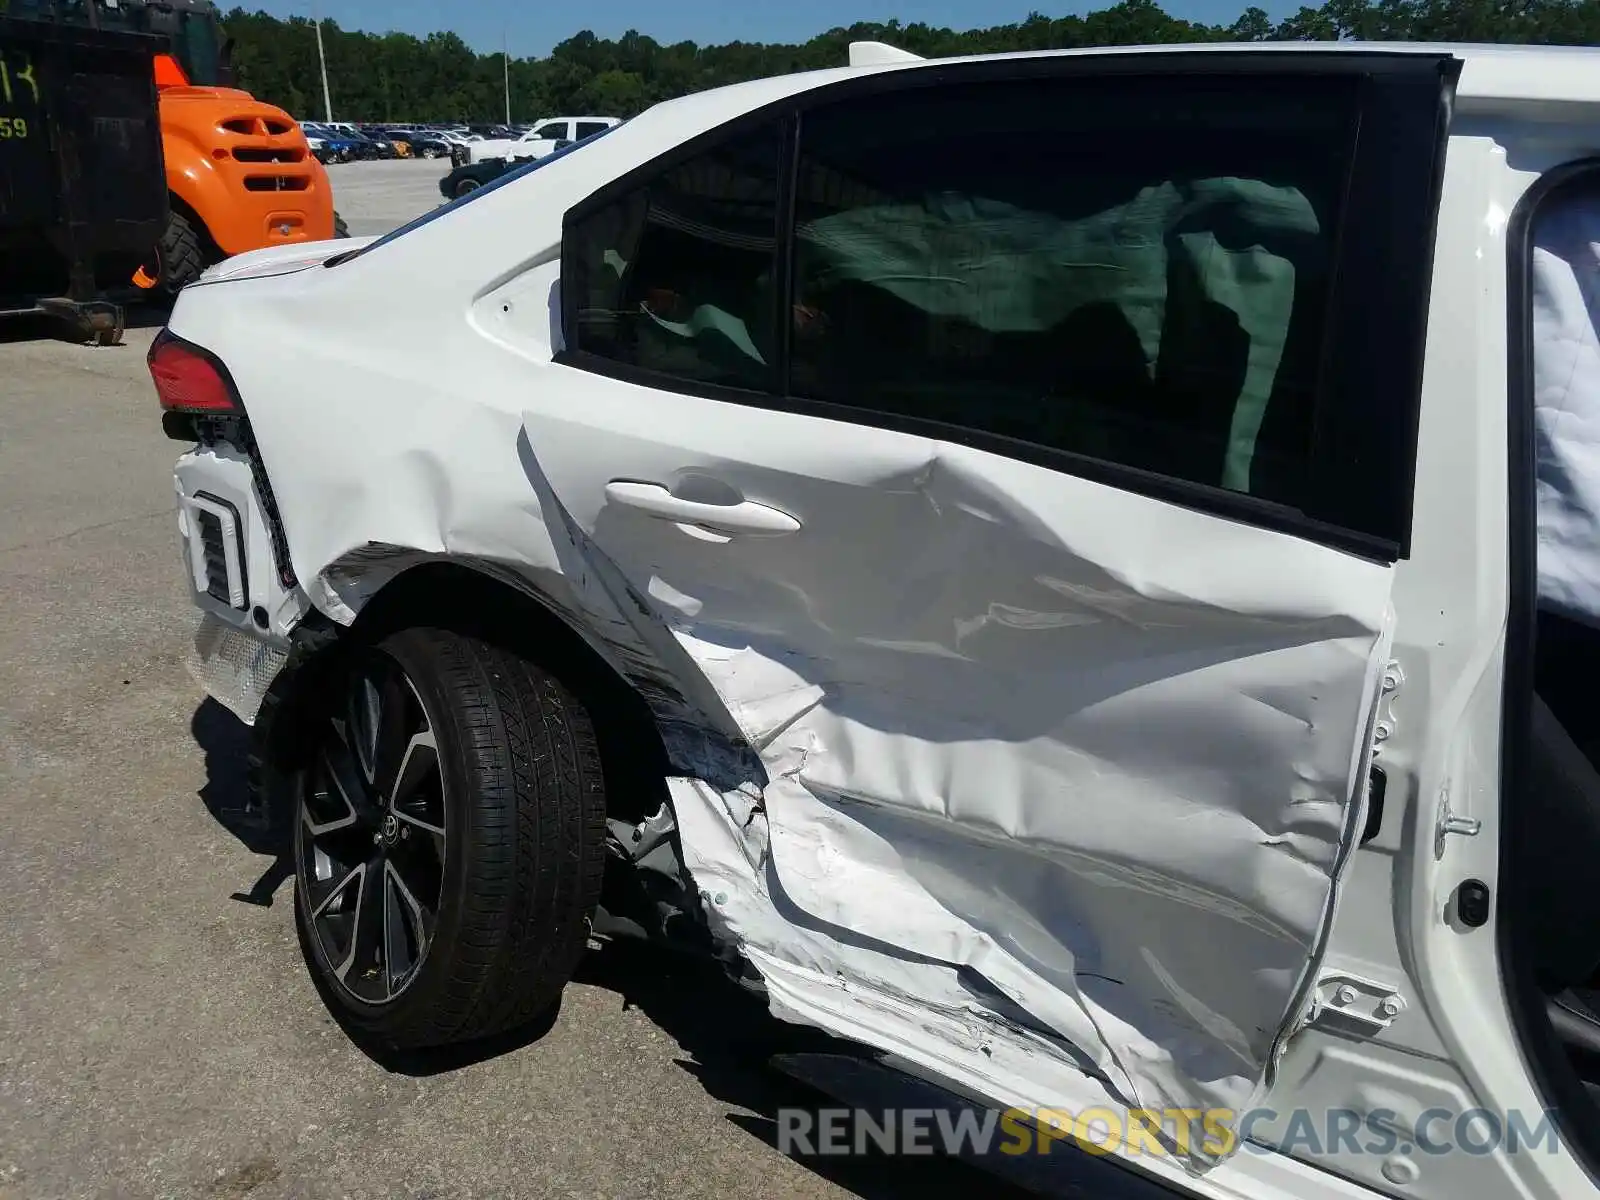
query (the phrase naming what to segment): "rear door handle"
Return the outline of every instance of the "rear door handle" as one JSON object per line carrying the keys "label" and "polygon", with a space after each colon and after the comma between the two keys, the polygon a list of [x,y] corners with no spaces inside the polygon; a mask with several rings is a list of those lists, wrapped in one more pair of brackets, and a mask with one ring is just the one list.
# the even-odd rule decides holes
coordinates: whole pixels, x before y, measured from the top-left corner
{"label": "rear door handle", "polygon": [[683,524],[759,536],[773,536],[793,533],[801,528],[800,522],[782,510],[748,500],[726,505],[688,500],[678,497],[663,485],[625,480],[613,480],[606,485],[605,491],[608,502],[636,509],[649,515]]}

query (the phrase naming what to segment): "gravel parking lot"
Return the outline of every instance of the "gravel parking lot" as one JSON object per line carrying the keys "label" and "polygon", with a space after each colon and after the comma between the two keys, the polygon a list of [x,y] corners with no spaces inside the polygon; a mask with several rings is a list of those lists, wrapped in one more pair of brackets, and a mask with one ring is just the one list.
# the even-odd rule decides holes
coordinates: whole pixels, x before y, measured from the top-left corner
{"label": "gravel parking lot", "polygon": [[[814,1043],[808,1032],[780,1024],[720,976],[648,953],[612,948],[591,953],[550,1028],[453,1055],[377,1062],[352,1044],[326,1014],[300,961],[284,864],[273,845],[240,824],[243,728],[193,686],[182,664],[192,624],[175,538],[170,467],[179,447],[163,438],[143,358],[161,315],[144,313],[123,347],[94,349],[51,340],[41,326],[0,326],[0,873],[7,905],[0,943],[0,1200],[57,1197],[774,1197],[1011,1194],[962,1164],[925,1159],[794,1162],[773,1148],[775,1109],[818,1099],[765,1065],[773,1052]],[[356,233],[379,233],[437,204],[441,163],[397,162],[334,167],[338,203]]]}

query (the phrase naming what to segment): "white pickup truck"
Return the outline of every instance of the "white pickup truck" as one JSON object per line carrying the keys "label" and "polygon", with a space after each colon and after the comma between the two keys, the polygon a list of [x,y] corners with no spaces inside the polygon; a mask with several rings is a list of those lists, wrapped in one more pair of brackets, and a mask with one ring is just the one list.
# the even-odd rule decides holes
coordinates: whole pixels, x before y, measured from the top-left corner
{"label": "white pickup truck", "polygon": [[467,162],[480,162],[492,158],[523,159],[541,158],[553,152],[561,141],[577,142],[619,124],[621,118],[596,116],[550,118],[537,122],[532,130],[516,139],[488,139],[472,143],[467,148]]}

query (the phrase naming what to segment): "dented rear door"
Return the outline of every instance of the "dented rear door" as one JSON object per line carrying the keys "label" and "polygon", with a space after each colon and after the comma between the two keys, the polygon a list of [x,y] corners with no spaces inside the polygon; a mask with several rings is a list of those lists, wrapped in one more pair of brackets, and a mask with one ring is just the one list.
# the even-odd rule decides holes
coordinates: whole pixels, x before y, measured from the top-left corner
{"label": "dented rear door", "polygon": [[[624,601],[688,692],[708,696],[761,764],[745,774],[679,754],[673,791],[686,859],[714,922],[761,969],[779,1011],[851,1034],[999,1094],[1025,1069],[1042,1081],[1089,1078],[1133,1106],[1244,1109],[1261,1093],[1314,974],[1362,813],[1369,727],[1395,620],[1389,604],[1393,563],[1406,553],[1425,301],[1438,171],[1455,63],[1436,54],[1258,54],[1040,60],[944,69],[935,88],[914,67],[765,113],[668,155],[570,213],[562,262],[567,351],[524,413],[531,479],[577,540],[587,584]],[[1196,1142],[1180,1150],[1200,1170],[1228,1151]],[[937,149],[950,144],[987,147],[977,168]]]}

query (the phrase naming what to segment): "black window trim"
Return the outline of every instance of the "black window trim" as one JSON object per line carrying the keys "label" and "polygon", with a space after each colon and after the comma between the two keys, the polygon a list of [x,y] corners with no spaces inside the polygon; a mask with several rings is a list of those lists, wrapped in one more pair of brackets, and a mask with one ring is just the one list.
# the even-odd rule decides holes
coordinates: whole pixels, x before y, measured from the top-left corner
{"label": "black window trim", "polygon": [[779,160],[778,197],[776,226],[777,234],[775,285],[773,298],[775,326],[779,351],[775,374],[777,385],[774,399],[791,398],[792,349],[794,324],[792,304],[795,238],[791,234],[794,223],[802,114],[795,111],[783,119]]}
{"label": "black window trim", "polygon": [[[1120,53],[985,59],[876,72],[817,87],[745,112],[658,155],[608,182],[569,209],[563,222],[563,277],[572,278],[570,227],[647,182],[731,138],[774,124],[783,140],[779,174],[777,314],[782,348],[777,391],[755,391],[685,379],[574,349],[578,305],[575,288],[561,289],[562,348],[552,358],[557,364],[661,391],[829,419],[951,441],[1176,505],[1307,539],[1384,565],[1410,556],[1421,391],[1436,224],[1454,93],[1463,61],[1446,52],[1251,50]],[[1359,379],[1402,381],[1400,410],[1382,407],[1384,389],[1346,381],[1332,390],[1355,402],[1343,408],[1325,403],[1328,375],[1319,373],[1313,472],[1340,464],[1340,479],[1313,482],[1319,505],[1314,513],[1254,496],[966,426],[789,395],[794,184],[804,114],[808,109],[858,98],[944,85],[1075,77],[1332,75],[1362,79],[1344,213],[1336,236],[1323,367]],[[1423,203],[1395,204],[1392,169],[1409,161],[1426,163]],[[1349,484],[1351,467],[1366,470],[1389,484],[1367,495]],[[1427,111],[1400,88],[1431,84],[1434,103]],[[1360,227],[1362,254],[1343,253],[1352,225]],[[1408,295],[1397,296],[1394,279],[1412,277]],[[1409,153],[1396,153],[1395,139],[1409,139]],[[1384,341],[1377,351],[1365,343],[1374,333]],[[1396,210],[1412,219],[1410,225],[1392,219]],[[1353,323],[1362,336],[1339,330]]]}
{"label": "black window trim", "polygon": [[1600,1182],[1600,1129],[1591,1098],[1553,1027],[1521,933],[1518,900],[1538,882],[1528,878],[1526,844],[1528,830],[1514,799],[1526,788],[1532,761],[1532,718],[1537,618],[1537,513],[1532,260],[1537,217],[1546,201],[1569,187],[1600,179],[1600,157],[1584,157],[1547,170],[1522,195],[1511,213],[1506,236],[1508,531],[1507,557],[1508,589],[1501,700],[1500,805],[1503,817],[1495,895],[1496,944],[1510,1019],[1537,1095],[1547,1104],[1561,1141],[1592,1181]]}

